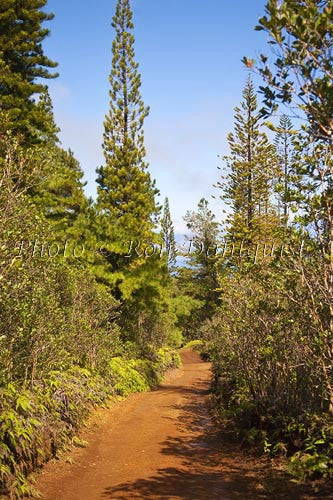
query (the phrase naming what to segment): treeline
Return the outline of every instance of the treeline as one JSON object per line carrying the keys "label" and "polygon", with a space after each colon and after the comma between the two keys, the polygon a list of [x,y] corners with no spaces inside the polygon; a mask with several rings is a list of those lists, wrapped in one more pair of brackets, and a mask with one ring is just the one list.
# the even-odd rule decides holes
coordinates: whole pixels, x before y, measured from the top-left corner
{"label": "treeline", "polygon": [[[182,324],[196,304],[194,299],[179,292],[172,271],[174,264],[174,236],[168,201],[163,211],[156,201],[157,189],[150,176],[145,157],[143,125],[149,110],[143,103],[140,92],[141,80],[135,59],[132,15],[129,0],[118,0],[112,23],[115,33],[112,49],[112,65],[110,75],[110,107],[104,122],[104,163],[97,171],[98,193],[95,202],[85,196],[82,170],[72,151],[62,149],[45,79],[55,78],[56,63],[48,59],[43,50],[43,41],[49,32],[44,26],[53,16],[45,12],[46,0],[9,0],[0,3],[0,248],[0,496],[17,498],[33,492],[26,479],[28,473],[60,451],[75,434],[92,405],[105,403],[113,396],[144,390],[157,384],[166,370],[180,362],[175,349],[182,344]],[[158,244],[168,248],[161,256],[147,258],[139,252],[127,255],[130,241],[138,245]]]}
{"label": "treeline", "polygon": [[[273,51],[274,60],[263,54],[258,62],[244,58],[245,65],[259,73],[265,83],[260,89],[264,108],[259,109],[257,94],[251,79],[247,81],[240,106],[236,108],[234,130],[228,137],[230,153],[225,158],[217,188],[227,209],[224,225],[212,243],[222,246],[220,239],[234,243],[237,252],[220,252],[202,265],[215,286],[215,297],[212,315],[199,328],[198,336],[205,338],[205,348],[213,359],[215,404],[216,413],[242,440],[266,453],[289,456],[289,470],[299,478],[331,477],[333,473],[333,156],[333,98],[332,87],[333,5],[331,1],[289,0],[282,2],[270,0],[257,28],[266,32]],[[214,235],[207,218],[206,238]],[[255,248],[262,252],[258,259],[254,259]],[[284,248],[283,252],[266,251],[272,248]]]}

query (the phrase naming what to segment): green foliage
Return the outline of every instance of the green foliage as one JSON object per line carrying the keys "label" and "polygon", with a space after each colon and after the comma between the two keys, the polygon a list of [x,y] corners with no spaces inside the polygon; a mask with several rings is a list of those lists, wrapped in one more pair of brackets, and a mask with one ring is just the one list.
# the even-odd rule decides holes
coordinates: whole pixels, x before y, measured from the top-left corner
{"label": "green foliage", "polygon": [[197,340],[192,340],[186,343],[183,347],[184,348],[192,348],[196,350],[200,351],[204,344],[202,340],[196,339]]}
{"label": "green foliage", "polygon": [[[232,155],[228,157],[229,173],[220,185],[233,210],[228,220],[234,236],[248,237],[269,236],[275,244],[279,241],[289,248],[283,256],[272,258],[260,265],[240,260],[234,265],[219,261],[220,306],[211,320],[202,325],[200,334],[213,361],[215,406],[217,416],[245,442],[264,453],[285,455],[289,457],[289,470],[300,479],[330,478],[333,474],[332,460],[333,396],[332,361],[333,316],[332,143],[332,4],[325,0],[268,0],[264,17],[260,19],[258,29],[267,32],[274,50],[275,64],[273,69],[269,66],[267,57],[262,54],[260,72],[268,86],[260,88],[264,95],[264,109],[258,114],[256,99],[250,87],[245,95],[244,114],[237,108],[235,133],[228,138]],[[278,127],[268,124],[277,133],[275,143],[276,151],[267,149],[263,156],[252,157],[250,143],[261,148],[258,125],[262,117],[275,112],[280,104],[286,105],[304,121],[300,132],[295,131],[287,115],[282,116]],[[259,168],[258,173],[269,181],[269,189],[275,188],[280,218],[271,210],[269,226],[260,227],[256,234],[254,220],[258,213],[255,191],[268,200],[265,183],[255,187],[256,171],[252,168]],[[265,162],[268,157],[271,164],[278,160],[279,168],[273,172]],[[250,69],[255,61],[244,58],[245,63]]]}
{"label": "green foliage", "polygon": [[169,202],[168,198],[165,198],[164,206],[163,211],[163,215],[160,221],[162,231],[163,243],[163,250],[167,256],[168,263],[172,271],[176,263],[177,253],[173,222],[172,221],[170,211]]}
{"label": "green foliage", "polygon": [[[331,393],[330,379],[327,375],[329,368],[329,306],[324,290],[318,286],[318,272],[320,256],[317,251],[301,260],[295,251],[264,266],[244,266],[235,272],[221,276],[221,306],[213,319],[202,327],[201,334],[205,339],[205,346],[213,360],[215,404],[217,413],[222,420],[229,423],[244,441],[265,453],[293,456],[291,470],[313,478],[325,469],[326,476],[332,475],[331,461],[332,451],[329,445],[333,423],[329,414]],[[317,294],[314,300],[313,289]],[[325,462],[327,467],[319,465]]]}
{"label": "green foliage", "polygon": [[0,448],[1,458],[0,481],[0,494],[8,494],[11,499],[22,498],[23,494],[33,494],[34,490],[25,478],[34,469],[56,454],[68,441],[78,429],[89,412],[91,407],[104,402],[115,393],[112,386],[100,377],[96,375],[92,376],[89,371],[78,368],[74,368],[66,372],[54,372],[46,379],[39,382],[34,388],[33,392],[18,388],[16,384],[9,384],[5,387],[0,388],[1,397],[0,418]]}
{"label": "green foliage", "polygon": [[332,142],[332,115],[333,111],[332,88],[332,43],[333,31],[332,27],[333,7],[331,0],[285,0],[281,3],[277,0],[269,0],[266,5],[266,15],[261,18],[256,29],[265,31],[269,36],[269,43],[275,50],[275,60],[273,70],[269,65],[267,56],[261,55],[262,66],[260,72],[268,86],[262,88],[265,98],[265,113],[268,114],[275,110],[281,102],[291,105],[299,111],[302,116],[306,116],[316,139]]}
{"label": "green foliage", "polygon": [[82,235],[82,230],[80,226],[83,222],[82,219],[85,215],[88,209],[88,201],[85,196],[83,189],[85,185],[82,181],[83,173],[79,164],[75,158],[71,150],[66,151],[55,145],[50,145],[48,149],[49,156],[48,167],[37,186],[30,193],[34,203],[45,216],[50,223],[53,230],[59,241],[64,246],[66,239],[75,238],[77,241]]}
{"label": "green foliage", "polygon": [[243,92],[243,100],[240,106],[235,108],[235,130],[227,136],[231,155],[224,157],[227,166],[226,173],[216,185],[222,192],[221,199],[231,207],[231,213],[227,218],[227,232],[233,239],[238,240],[256,241],[260,238],[267,237],[278,223],[274,207],[273,186],[279,173],[278,159],[275,148],[268,140],[267,135],[260,130],[262,123],[260,114],[258,110],[257,97],[252,80],[249,77]]}
{"label": "green foliage", "polygon": [[119,340],[119,329],[112,318],[118,305],[109,295],[105,288],[97,283],[89,270],[79,265],[71,265],[62,257],[51,258],[42,246],[55,237],[47,221],[34,204],[28,191],[36,186],[39,177],[48,161],[45,157],[43,149],[34,147],[30,150],[24,150],[16,140],[6,135],[0,137],[0,146],[4,154],[0,159],[1,171],[0,216],[1,244],[0,277],[2,284],[0,299],[1,310],[0,331],[0,357],[1,379],[5,381],[18,380],[25,384],[32,383],[39,377],[53,369],[68,368],[73,362],[90,368],[100,367],[116,348]]}
{"label": "green foliage", "polygon": [[122,396],[126,396],[131,393],[136,392],[143,392],[158,385],[161,381],[166,371],[175,367],[179,367],[181,362],[178,352],[167,348],[161,348],[156,353],[153,360],[143,359],[129,359],[117,357],[112,359],[109,364],[110,370],[110,377],[113,383],[116,392]]}
{"label": "green foliage", "polygon": [[[265,98],[265,115],[277,109],[280,104],[289,106],[304,119],[299,135],[295,141],[296,161],[296,180],[292,197],[300,211],[297,220],[318,242],[318,251],[321,255],[320,267],[321,271],[314,287],[314,279],[310,279],[313,298],[317,293],[317,289],[324,296],[325,314],[318,314],[320,330],[324,340],[322,364],[326,367],[332,365],[333,311],[333,262],[332,173],[333,144],[332,105],[332,16],[332,2],[328,0],[315,1],[311,0],[286,0],[281,4],[275,0],[269,0],[266,6],[266,15],[260,19],[257,29],[266,31],[270,38],[269,42],[276,49],[274,68],[269,67],[267,56],[261,56],[262,66],[259,71],[268,85],[262,88]],[[333,415],[333,387],[330,369],[326,376],[326,383],[330,393],[330,414]],[[317,309],[321,311],[321,303]]]}
{"label": "green foliage", "polygon": [[311,415],[307,415],[301,420],[292,422],[288,424],[286,435],[298,444],[302,442],[302,450],[295,453],[291,458],[289,466],[292,474],[302,479],[314,479],[321,476],[326,477],[333,477],[333,448],[332,444],[333,434],[333,422],[323,416]]}
{"label": "green foliage", "polygon": [[144,104],[140,93],[141,79],[135,59],[132,14],[129,0],[118,0],[112,25],[115,31],[115,38],[112,45],[112,67],[110,75],[110,109],[104,124],[104,140],[103,144],[105,164],[98,169],[98,195],[96,205],[95,229],[97,239],[100,245],[102,260],[93,267],[98,280],[107,285],[115,298],[121,302],[123,308],[119,320],[127,340],[138,342],[143,355],[161,347],[168,337],[169,320],[166,316],[169,306],[169,273],[167,261],[159,256],[152,247],[162,245],[162,237],[157,233],[156,221],[159,210],[155,202],[156,188],[151,179],[145,159],[145,154],[143,124],[149,110]]}
{"label": "green foliage", "polygon": [[295,170],[293,163],[295,159],[295,155],[293,139],[295,132],[293,129],[293,125],[290,119],[287,115],[282,115],[280,119],[278,128],[276,130],[276,134],[274,142],[276,149],[280,165],[279,174],[280,174],[276,180],[275,189],[278,196],[278,212],[281,217],[281,208],[284,225],[287,225],[289,220],[291,204],[290,204],[292,181],[294,180]]}
{"label": "green foliage", "polygon": [[161,348],[156,353],[153,360],[143,359],[129,359],[118,357],[114,358],[109,362],[110,372],[110,377],[113,382],[113,385],[117,393],[122,396],[126,396],[134,392],[144,392],[156,386],[160,383],[165,372],[169,369],[180,366],[180,356],[176,351],[165,348]]}
{"label": "green foliage", "polygon": [[179,353],[175,350],[169,348],[163,347],[165,348],[160,348],[157,352],[157,359],[156,361],[158,364],[161,375],[162,374],[169,369],[172,368],[181,366],[181,359]]}
{"label": "green foliage", "polygon": [[53,68],[58,65],[44,55],[41,43],[49,33],[48,29],[42,27],[43,23],[52,19],[54,15],[45,13],[43,9],[46,4],[46,0],[27,0],[23,2],[18,0],[6,0],[1,3],[0,12],[0,73],[1,77],[0,94],[1,110],[8,113],[8,127],[17,133],[22,133],[29,143],[41,139],[49,128],[48,117],[43,103],[39,103],[36,97],[45,93],[47,88],[40,82],[39,78],[53,78],[58,75],[49,73],[49,68]]}
{"label": "green foliage", "polygon": [[218,234],[218,224],[215,219],[215,216],[209,207],[208,201],[203,198],[198,202],[198,211],[188,211],[184,218],[191,233],[188,237],[188,251],[185,256],[187,266],[183,268],[178,268],[176,274],[176,285],[178,289],[178,298],[175,299],[175,304],[179,309],[180,323],[186,338],[196,338],[198,327],[205,319],[210,317],[215,309],[218,299],[218,295],[216,289],[218,285],[216,269]]}
{"label": "green foliage", "polygon": [[109,362],[111,373],[111,375],[114,379],[114,386],[117,393],[123,396],[126,396],[131,393],[136,392],[143,392],[148,390],[149,386],[145,377],[136,370],[137,364],[136,360],[125,360],[121,358],[114,358]]}
{"label": "green foliage", "polygon": [[[117,280],[122,281],[127,274],[144,265],[144,261],[136,256],[125,257],[132,241],[135,246],[156,241],[152,231],[154,227],[153,217],[157,214],[154,197],[157,192],[152,182],[144,160],[145,156],[143,124],[149,110],[144,104],[140,95],[141,79],[138,69],[138,65],[134,60],[134,42],[132,16],[129,0],[118,0],[112,25],[116,33],[112,48],[113,57],[110,78],[110,109],[104,124],[104,147],[105,165],[98,169],[98,192],[97,207],[100,215],[101,231],[99,235],[101,241],[104,245],[108,255],[107,259],[111,273],[117,273]],[[129,279],[127,287],[135,290]]]}

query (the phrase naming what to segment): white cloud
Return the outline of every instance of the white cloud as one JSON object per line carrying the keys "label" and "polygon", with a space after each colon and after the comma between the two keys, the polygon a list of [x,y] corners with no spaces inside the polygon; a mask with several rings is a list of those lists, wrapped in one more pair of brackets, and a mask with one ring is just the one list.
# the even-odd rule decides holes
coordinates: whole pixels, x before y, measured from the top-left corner
{"label": "white cloud", "polygon": [[[217,167],[220,163],[218,154],[225,152],[226,144],[225,138],[226,134],[225,126],[222,122],[223,110],[215,108],[207,106],[189,113],[178,113],[165,116],[159,114],[157,119],[152,112],[146,123],[146,149],[152,177],[156,179],[157,187],[162,192],[158,202],[163,203],[165,196],[169,197],[170,204],[176,232],[183,234],[187,232],[186,223],[182,220],[187,210],[196,210],[199,201],[203,196],[209,201],[212,211],[221,219],[222,204],[221,200],[213,200],[212,195],[220,196],[217,190],[213,188],[213,184],[218,180],[219,174]],[[103,116],[85,116],[79,117],[71,109],[61,105],[56,100],[56,119],[61,129],[60,138],[65,148],[70,147],[80,162],[85,174],[85,179],[89,182],[85,190],[90,196],[94,196],[96,192],[96,176],[95,169],[103,163],[103,155],[101,146],[103,130]],[[58,97],[69,98],[70,94],[60,90]]]}
{"label": "white cloud", "polygon": [[225,138],[227,133],[226,126],[222,121],[223,110],[206,105],[193,112],[166,116],[156,120],[152,113],[146,127],[146,143],[152,176],[157,179],[157,185],[161,190],[162,199],[168,195],[174,218],[176,231],[185,232],[186,226],[182,219],[187,210],[195,210],[200,199],[204,197],[208,200],[213,211],[221,218],[222,204],[221,200],[213,200],[212,195],[220,196],[218,192],[212,185],[219,179],[219,172],[217,166],[222,163],[218,157],[219,153],[226,153],[227,146]]}

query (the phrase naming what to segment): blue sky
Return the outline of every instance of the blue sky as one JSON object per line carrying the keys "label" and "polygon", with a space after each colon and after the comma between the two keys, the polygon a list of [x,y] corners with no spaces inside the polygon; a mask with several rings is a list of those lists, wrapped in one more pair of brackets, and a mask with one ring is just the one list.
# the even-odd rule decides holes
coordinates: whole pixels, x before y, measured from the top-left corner
{"label": "blue sky", "polygon": [[[212,199],[212,194],[219,195],[213,186],[219,175],[217,167],[220,163],[218,156],[228,154],[226,137],[233,125],[233,109],[239,102],[247,73],[241,62],[243,56],[255,57],[262,51],[268,52],[265,35],[253,29],[263,12],[266,0],[133,0],[136,46],[136,56],[142,76],[142,95],[151,112],[145,123],[146,148],[151,174],[161,192],[161,201],[168,195],[177,233],[182,233],[186,227],[182,219],[186,211],[195,209],[200,198],[204,196],[209,200],[218,220],[222,218],[222,202]],[[108,95],[113,31],[110,25],[116,0],[98,0],[94,2],[78,0],[49,0],[47,11],[55,13],[55,19],[48,24],[52,34],[44,44],[46,54],[59,63],[60,78],[50,82],[50,92],[53,99],[56,120],[62,131],[60,137],[64,147],[71,147],[84,170],[88,194],[95,196],[95,169],[104,162],[101,148],[104,117],[108,110]]]}

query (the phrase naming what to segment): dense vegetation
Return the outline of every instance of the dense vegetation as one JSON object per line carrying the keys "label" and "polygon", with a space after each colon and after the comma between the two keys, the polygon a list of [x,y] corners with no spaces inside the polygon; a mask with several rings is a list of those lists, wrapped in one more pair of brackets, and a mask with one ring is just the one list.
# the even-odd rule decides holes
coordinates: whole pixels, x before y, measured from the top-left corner
{"label": "dense vegetation", "polygon": [[[85,197],[82,170],[72,152],[61,149],[47,86],[41,83],[41,78],[50,78],[49,69],[57,65],[44,56],[42,42],[49,31],[41,25],[53,17],[45,13],[46,0],[14,1],[0,3],[0,70],[1,74],[0,93],[0,208],[1,212],[0,307],[0,494],[16,498],[30,491],[25,478],[29,472],[59,451],[74,435],[92,406],[107,402],[111,397],[149,389],[157,384],[166,370],[179,363],[179,356],[173,349],[181,345],[180,319],[191,313],[188,304],[183,305],[179,294],[176,301],[167,253],[147,259],[137,247],[164,241],[157,226],[160,209],[155,202],[156,191],[144,160],[143,122],[148,110],[142,102],[140,94],[140,76],[135,62],[132,16],[128,0],[119,0],[113,21],[116,37],[112,47],[113,56],[110,80],[110,110],[106,117],[104,138],[105,164],[98,169],[98,196],[95,203]],[[173,228],[170,221],[167,230],[172,236]],[[136,252],[129,251],[131,240]]]}
{"label": "dense vegetation", "polygon": [[5,1],[0,4],[0,239],[0,497],[19,498],[30,491],[26,475],[58,452],[71,440],[80,445],[75,433],[94,405],[107,404],[111,397],[149,389],[158,383],[166,370],[180,362],[175,350],[186,341],[200,338],[213,362],[215,414],[248,443],[267,453],[291,456],[290,469],[299,477],[333,476],[333,222],[332,189],[333,185],[332,2],[328,0],[269,0],[258,28],[266,31],[277,58],[272,68],[263,54],[258,63],[244,57],[245,65],[263,76],[262,108],[251,76],[247,79],[241,103],[235,110],[235,127],[228,137],[230,153],[222,157],[221,176],[215,186],[228,213],[222,225],[217,222],[207,200],[201,198],[196,212],[187,212],[184,218],[191,235],[180,266],[168,198],[162,208],[156,201],[157,189],[145,161],[144,122],[149,111],[140,94],[141,78],[135,57],[132,14],[129,0],[118,0],[112,24],[115,33],[110,76],[110,106],[104,122],[104,164],[97,169],[98,195],[94,201],[85,196],[82,170],[72,151],[65,151],[59,142],[48,89],[41,79],[57,77],[49,71],[57,65],[44,55],[42,43],[49,31],[42,25],[53,18],[44,11],[47,0]]}
{"label": "dense vegetation", "polygon": [[[331,1],[307,0],[269,0],[266,7],[266,15],[260,19],[257,29],[267,31],[276,58],[273,66],[268,65],[268,56],[262,54],[259,63],[244,57],[244,64],[257,70],[266,83],[261,87],[264,107],[259,112],[251,80],[247,81],[241,105],[235,112],[235,130],[229,137],[230,151],[221,180],[218,184],[222,198],[231,206],[222,235],[229,244],[229,249],[217,256],[219,304],[214,315],[201,328],[214,364],[215,408],[220,418],[238,432],[243,440],[270,454],[290,456],[290,471],[302,478],[331,477],[333,473],[333,242],[333,98],[332,89],[333,5]],[[281,119],[266,123],[276,136],[270,145],[262,129],[269,115],[277,116],[282,108]]]}

